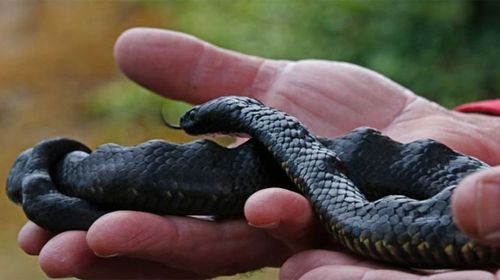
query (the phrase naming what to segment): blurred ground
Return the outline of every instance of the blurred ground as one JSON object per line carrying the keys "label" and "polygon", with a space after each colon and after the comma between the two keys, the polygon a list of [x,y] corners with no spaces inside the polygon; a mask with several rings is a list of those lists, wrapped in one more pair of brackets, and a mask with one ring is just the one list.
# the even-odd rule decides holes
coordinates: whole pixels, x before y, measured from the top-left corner
{"label": "blurred ground", "polygon": [[[497,81],[500,74],[499,58],[494,47],[500,43],[497,33],[500,26],[498,5],[490,2],[456,1],[430,2],[401,5],[393,1],[378,1],[368,5],[360,1],[317,1],[317,5],[312,5],[307,1],[296,1],[294,6],[287,1],[213,1],[206,5],[204,1],[18,1],[0,0],[0,145],[3,149],[0,165],[0,180],[4,181],[11,164],[18,153],[42,139],[57,136],[66,136],[78,139],[92,147],[105,142],[116,142],[124,145],[138,143],[150,138],[167,138],[180,141],[188,139],[183,135],[173,134],[160,124],[158,116],[161,100],[126,80],[118,71],[113,61],[112,50],[114,42],[120,33],[133,26],[167,27],[191,33],[221,46],[266,57],[290,59],[315,58],[346,60],[375,69],[421,94],[447,106],[453,106],[466,101],[500,96],[500,85]],[[22,253],[15,243],[17,232],[26,219],[20,209],[8,201],[2,188],[0,195],[0,279],[40,279],[45,277],[38,267],[37,260]],[[267,273],[257,272],[249,274],[252,279],[276,279],[276,270]]]}

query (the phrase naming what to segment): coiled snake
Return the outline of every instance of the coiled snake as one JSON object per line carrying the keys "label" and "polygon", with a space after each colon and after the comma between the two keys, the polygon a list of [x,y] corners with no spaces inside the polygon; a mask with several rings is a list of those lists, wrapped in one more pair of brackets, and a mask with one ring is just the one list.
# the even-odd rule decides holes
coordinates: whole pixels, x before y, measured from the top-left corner
{"label": "coiled snake", "polygon": [[321,139],[312,135],[295,118],[275,109],[266,107],[256,100],[243,97],[222,97],[192,108],[181,119],[181,127],[189,134],[222,133],[245,133],[253,137],[250,141],[234,149],[227,149],[204,139],[181,145],[155,140],[132,147],[123,147],[113,144],[102,145],[93,152],[79,142],[62,138],[43,141],[20,155],[15,162],[7,180],[7,191],[11,200],[22,205],[27,216],[42,227],[56,232],[75,229],[85,230],[100,216],[116,209],[136,209],[161,214],[188,215],[192,214],[231,215],[241,213],[245,199],[259,189],[272,186],[280,186],[301,192],[309,199],[319,219],[334,240],[355,253],[377,260],[403,266],[426,268],[457,267],[472,267],[496,264],[500,259],[499,249],[479,244],[465,236],[454,223],[450,208],[451,195],[458,182],[468,174],[489,167],[479,160],[460,154],[433,140],[421,140],[405,144],[398,143],[370,128],[358,128],[336,139]]}

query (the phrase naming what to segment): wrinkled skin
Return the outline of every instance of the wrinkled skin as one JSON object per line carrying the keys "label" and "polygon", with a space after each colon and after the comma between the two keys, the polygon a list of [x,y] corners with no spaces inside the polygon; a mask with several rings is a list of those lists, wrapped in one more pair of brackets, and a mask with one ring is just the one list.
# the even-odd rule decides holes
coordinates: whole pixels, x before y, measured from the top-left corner
{"label": "wrinkled skin", "polygon": [[[266,266],[281,266],[280,279],[500,279],[496,268],[470,271],[425,272],[400,269],[364,260],[346,253],[338,246],[330,244],[321,230],[306,199],[299,195],[282,189],[272,188],[255,193],[246,203],[244,219],[214,223],[190,218],[157,216],[152,214],[128,211],[119,211],[106,215],[93,224],[88,232],[70,231],[54,236],[30,222],[19,233],[19,245],[29,254],[38,255],[43,271],[52,277],[74,276],[85,278],[143,278],[198,279],[247,271]],[[258,98],[267,105],[276,107],[298,117],[317,135],[334,137],[359,126],[375,127],[394,139],[405,142],[421,138],[433,138],[459,151],[477,157],[493,166],[500,163],[500,122],[498,117],[453,112],[418,96],[403,87],[372,71],[347,63],[308,60],[295,62],[270,60],[243,55],[218,48],[185,34],[152,29],[133,29],[124,33],[118,40],[115,47],[115,55],[118,65],[129,78],[161,95],[194,103],[200,103],[222,95],[239,94]],[[454,195],[453,209],[457,224],[470,236],[493,245],[500,245],[500,220],[496,219],[500,211],[500,166],[490,170],[469,176],[460,185]]]}

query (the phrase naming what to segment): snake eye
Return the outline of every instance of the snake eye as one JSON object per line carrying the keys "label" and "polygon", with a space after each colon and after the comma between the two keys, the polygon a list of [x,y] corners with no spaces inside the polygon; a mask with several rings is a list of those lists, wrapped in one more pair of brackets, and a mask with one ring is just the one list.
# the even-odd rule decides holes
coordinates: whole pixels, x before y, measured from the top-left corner
{"label": "snake eye", "polygon": [[193,121],[197,118],[195,118],[195,113],[194,111],[190,111],[188,115],[188,119],[192,121]]}
{"label": "snake eye", "polygon": [[194,107],[194,108],[188,111],[181,117],[180,121],[180,125],[185,132],[190,133],[197,133],[197,132],[200,128],[198,127],[203,127],[203,126],[200,122],[199,109],[198,107]]}
{"label": "snake eye", "polygon": [[195,119],[194,115],[195,117],[194,109],[192,109],[188,111],[181,117],[181,121],[194,121]]}
{"label": "snake eye", "polygon": [[193,120],[194,118],[193,119],[193,114],[191,110],[187,112],[186,113],[183,117],[184,119],[189,120]]}

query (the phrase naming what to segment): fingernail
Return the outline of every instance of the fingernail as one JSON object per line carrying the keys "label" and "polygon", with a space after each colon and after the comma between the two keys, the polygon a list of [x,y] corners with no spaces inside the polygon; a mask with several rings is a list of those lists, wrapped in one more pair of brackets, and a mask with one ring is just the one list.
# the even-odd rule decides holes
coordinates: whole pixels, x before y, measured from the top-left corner
{"label": "fingernail", "polygon": [[119,256],[119,253],[106,254],[102,254],[94,251],[94,254],[99,257],[104,258],[109,258]]}
{"label": "fingernail", "polygon": [[477,227],[479,236],[486,240],[493,241],[500,241],[500,182],[488,181],[484,181],[478,185],[476,191],[476,207],[475,207]]}
{"label": "fingernail", "polygon": [[276,221],[274,222],[263,224],[256,224],[248,223],[248,225],[249,225],[256,228],[265,229],[273,229],[278,227],[280,223],[278,222],[280,221]]}

